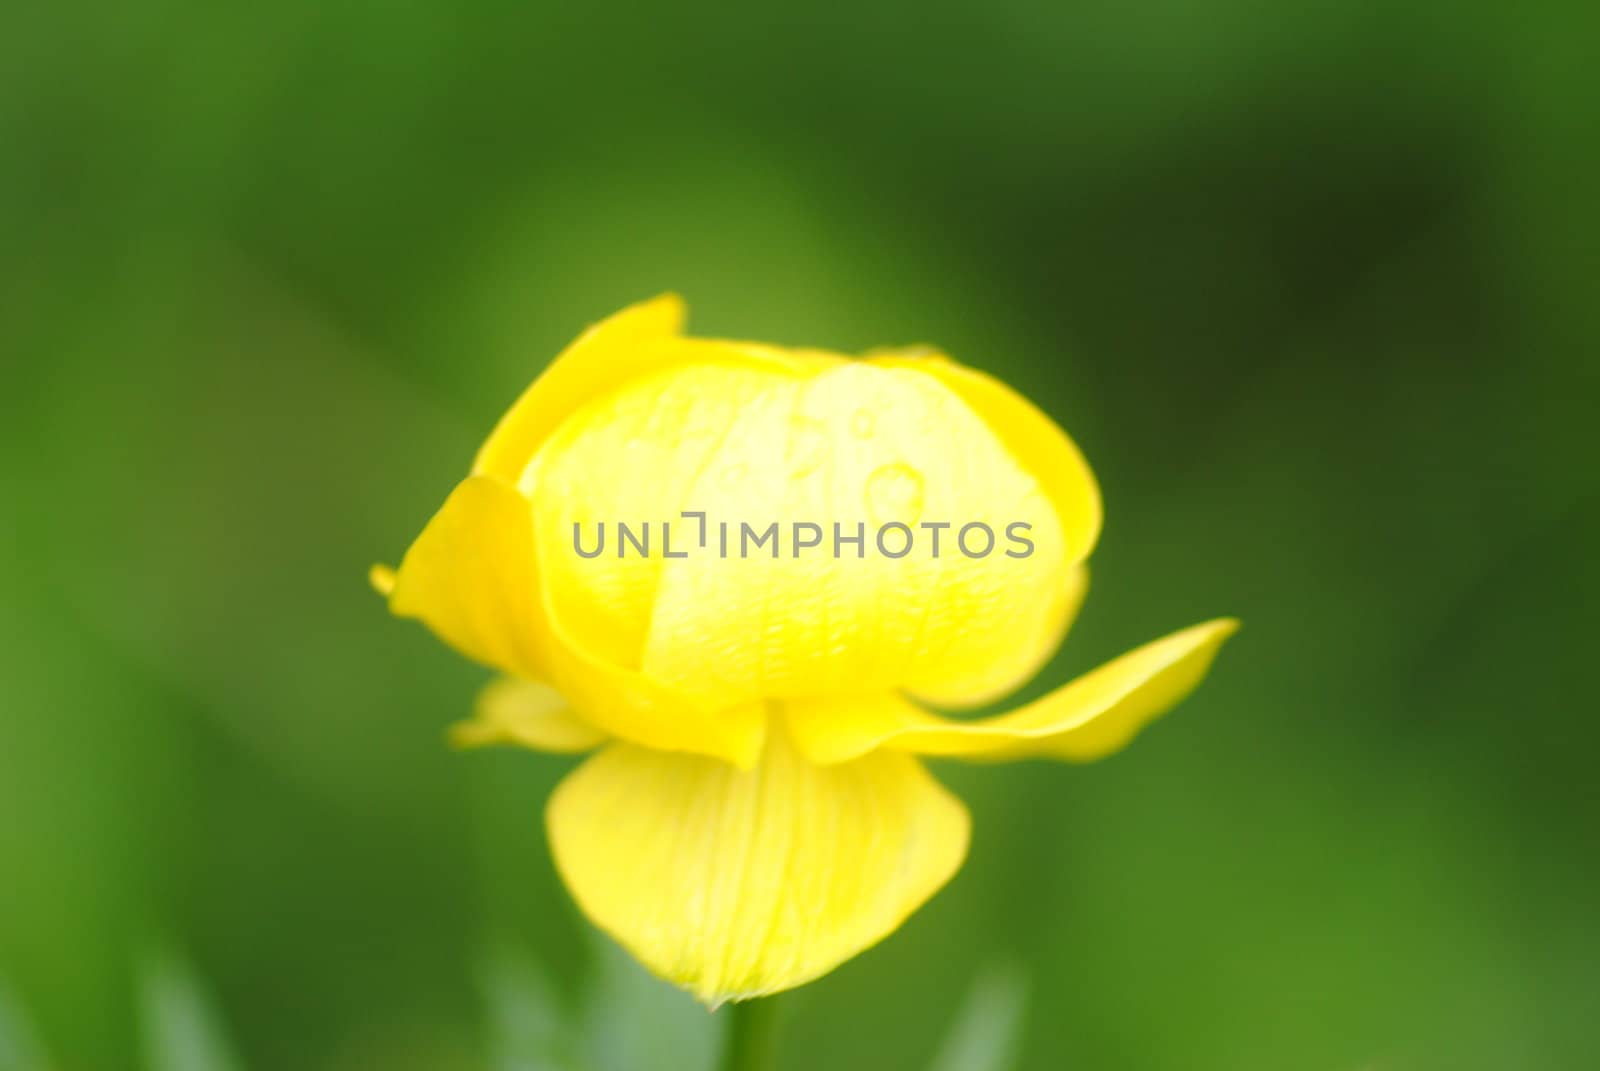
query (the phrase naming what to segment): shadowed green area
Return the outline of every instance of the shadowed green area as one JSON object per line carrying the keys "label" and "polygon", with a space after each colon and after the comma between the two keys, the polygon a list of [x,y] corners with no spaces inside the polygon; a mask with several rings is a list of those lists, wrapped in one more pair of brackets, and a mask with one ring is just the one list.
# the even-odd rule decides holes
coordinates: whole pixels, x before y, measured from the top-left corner
{"label": "shadowed green area", "polygon": [[[1101,477],[1109,516],[1084,617],[1029,696],[1135,644],[1219,613],[1246,622],[1198,696],[1108,763],[937,768],[974,810],[974,852],[960,877],[892,939],[795,996],[784,1026],[791,1071],[930,1067],[977,977],[1008,963],[996,1016],[1026,1015],[1014,1040],[1018,1068],[1459,1071],[1587,1066],[1600,987],[1592,669],[1600,549],[1600,118],[1590,6],[1315,3],[876,5],[763,13],[723,2],[677,4],[655,15],[508,4],[10,5],[0,43],[0,972],[19,1037],[67,1071],[141,1067],[151,1007],[215,1009],[233,1062],[250,1069],[433,1071],[540,1065],[557,1050],[605,1067],[708,1032],[693,1005],[663,997],[641,1021],[603,1013],[580,981],[609,971],[555,876],[543,841],[542,801],[572,761],[523,753],[451,754],[442,741],[484,674],[381,606],[364,581],[369,562],[398,560],[503,408],[583,324],[667,288],[689,297],[697,331],[851,350],[925,340],[1013,382],[1071,430]],[[154,940],[184,950],[179,974],[146,961]],[[503,939],[532,958],[484,961],[486,942]]]}

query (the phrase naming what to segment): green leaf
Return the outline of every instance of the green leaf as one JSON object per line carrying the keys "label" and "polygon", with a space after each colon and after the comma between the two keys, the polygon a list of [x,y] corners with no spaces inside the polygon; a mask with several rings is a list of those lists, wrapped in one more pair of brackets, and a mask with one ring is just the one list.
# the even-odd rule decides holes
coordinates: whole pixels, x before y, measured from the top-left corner
{"label": "green leaf", "polygon": [[170,950],[157,948],[145,957],[140,973],[139,996],[146,1071],[243,1071],[226,1038],[226,1033],[215,1006],[189,964]]}
{"label": "green leaf", "polygon": [[1008,965],[988,968],[976,979],[930,1070],[935,1071],[1008,1071],[1016,1066],[1027,999],[1027,980],[1019,968]]}
{"label": "green leaf", "polygon": [[49,1065],[38,1037],[10,987],[0,981],[0,1071],[44,1071]]}
{"label": "green leaf", "polygon": [[587,1065],[595,1071],[710,1071],[720,1051],[724,1017],[713,1015],[686,994],[649,974],[611,940],[595,936],[594,972],[585,991],[584,1034]]}
{"label": "green leaf", "polygon": [[484,958],[478,974],[488,1007],[490,1068],[494,1071],[578,1071],[574,1034],[545,972],[537,962],[505,943],[497,943]]}

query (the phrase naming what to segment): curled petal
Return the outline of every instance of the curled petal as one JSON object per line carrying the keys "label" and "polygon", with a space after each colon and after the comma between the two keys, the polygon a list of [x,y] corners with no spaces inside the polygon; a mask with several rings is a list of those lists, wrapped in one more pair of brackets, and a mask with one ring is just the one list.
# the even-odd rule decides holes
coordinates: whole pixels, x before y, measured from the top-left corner
{"label": "curled petal", "polygon": [[846,762],[880,748],[989,761],[1036,757],[1089,761],[1111,754],[1129,742],[1145,725],[1177,704],[1201,682],[1223,641],[1239,627],[1234,619],[1221,619],[1185,629],[1128,653],[1010,713],[973,721],[956,721],[932,714],[896,695],[861,696],[848,700],[820,700],[787,704],[789,725],[802,751],[815,763]]}
{"label": "curled petal", "polygon": [[616,388],[664,369],[698,363],[738,364],[751,368],[807,374],[844,358],[822,351],[785,349],[762,344],[682,337],[687,311],[679,295],[668,293],[626,308],[590,327],[564,350],[507,411],[478,452],[472,471],[532,490],[529,464],[569,415]]}
{"label": "curled petal", "polygon": [[548,806],[547,823],[557,868],[584,913],[654,971],[713,1005],[777,992],[811,980],[887,936],[954,874],[966,854],[970,823],[965,809],[911,756],[886,752],[823,768],[803,759],[781,733],[774,733],[757,769],[745,772],[714,761],[614,744],[586,762],[558,787]]}
{"label": "curled petal", "polygon": [[479,475],[462,481],[408,551],[395,577],[389,603],[392,613],[419,619],[463,654],[519,677],[546,681],[566,697],[578,715],[614,736],[657,748],[716,756],[746,767],[755,761],[765,735],[767,716],[759,703],[717,708],[695,703],[634,671],[600,657],[575,640],[552,613],[540,582],[531,505],[513,486]]}
{"label": "curled petal", "polygon": [[457,486],[408,550],[398,570],[390,576],[374,570],[374,585],[388,590],[389,607],[396,616],[421,619],[440,638],[470,658],[522,677],[541,678],[547,673],[543,655],[548,643],[540,603],[530,511],[525,501],[508,486],[484,477],[471,477]]}
{"label": "curled petal", "polygon": [[609,739],[603,731],[578,716],[560,694],[546,684],[509,677],[502,677],[486,685],[479,694],[473,719],[456,724],[451,731],[451,740],[457,747],[473,747],[497,744],[513,744],[545,752],[570,753],[588,751]]}
{"label": "curled petal", "polygon": [[562,420],[588,400],[625,380],[676,360],[670,349],[657,344],[680,334],[686,317],[683,300],[671,293],[628,307],[591,327],[565,349],[501,419],[476,456],[472,472],[515,485],[540,446]]}

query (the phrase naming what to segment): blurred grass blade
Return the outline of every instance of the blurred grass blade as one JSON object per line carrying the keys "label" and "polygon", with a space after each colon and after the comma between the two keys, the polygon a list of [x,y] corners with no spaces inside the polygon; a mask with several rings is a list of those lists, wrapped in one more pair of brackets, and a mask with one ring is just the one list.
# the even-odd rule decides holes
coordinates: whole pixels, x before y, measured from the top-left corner
{"label": "blurred grass blade", "polygon": [[1021,970],[1015,966],[989,967],[975,981],[932,1066],[930,1071],[1009,1071],[1016,1066],[1027,999],[1027,982]]}
{"label": "blurred grass blade", "polygon": [[720,1051],[724,1016],[713,1015],[682,991],[653,977],[610,940],[596,934],[593,971],[585,995],[584,1020],[586,1067],[596,1071],[711,1071]]}
{"label": "blurred grass blade", "polygon": [[10,987],[0,981],[0,1071],[45,1071],[49,1066],[37,1035]]}
{"label": "blurred grass blade", "polygon": [[158,948],[147,954],[141,968],[139,998],[146,1071],[242,1071],[242,1065],[233,1054],[216,1007],[189,964],[168,949]]}
{"label": "blurred grass blade", "polygon": [[545,972],[538,963],[505,943],[497,943],[484,958],[478,973],[488,1008],[490,1071],[580,1071],[574,1053],[574,1033]]}

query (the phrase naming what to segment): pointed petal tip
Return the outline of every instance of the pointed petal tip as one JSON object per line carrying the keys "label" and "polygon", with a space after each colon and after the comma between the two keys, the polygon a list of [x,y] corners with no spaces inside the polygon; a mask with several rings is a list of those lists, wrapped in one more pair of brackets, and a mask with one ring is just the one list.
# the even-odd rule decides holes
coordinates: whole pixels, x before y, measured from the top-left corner
{"label": "pointed petal tip", "polygon": [[595,327],[622,324],[632,325],[647,334],[659,337],[681,336],[686,328],[688,316],[688,307],[684,298],[676,291],[668,290],[628,306],[598,322]]}
{"label": "pointed petal tip", "polygon": [[447,744],[452,750],[470,750],[486,746],[495,742],[491,734],[482,723],[475,720],[463,720],[448,727],[444,733]]}
{"label": "pointed petal tip", "polygon": [[885,746],[927,756],[944,756],[987,762],[1036,757],[1085,762],[1103,758],[1130,742],[1142,728],[1186,698],[1202,682],[1223,643],[1241,626],[1238,618],[1225,617],[1193,625],[1129,652],[1008,713],[975,720],[951,720],[928,711],[899,694],[861,697],[851,702],[836,701],[789,705],[789,724],[810,760],[821,763],[845,762]]}
{"label": "pointed petal tip", "polygon": [[1228,616],[1209,620],[1181,629],[1158,642],[1169,642],[1182,643],[1186,641],[1199,644],[1219,644],[1238,632],[1242,626],[1242,622],[1239,618]]}
{"label": "pointed petal tip", "polygon": [[394,568],[384,563],[375,563],[370,567],[367,575],[370,586],[381,596],[388,598],[392,593],[396,583],[397,575]]}
{"label": "pointed petal tip", "polygon": [[503,676],[490,682],[480,691],[473,716],[450,727],[447,735],[452,748],[463,749],[500,745],[509,745],[546,753],[573,754],[591,750],[608,741],[608,735],[575,712],[560,693],[544,683]]}
{"label": "pointed petal tip", "polygon": [[1242,619],[1230,616],[1218,618],[1192,626],[1175,634],[1174,638],[1186,634],[1200,638],[1199,645],[1211,647],[1210,657],[1214,657],[1221,644],[1228,640],[1242,628]]}
{"label": "pointed petal tip", "polygon": [[664,312],[672,312],[680,323],[686,319],[688,308],[686,300],[681,294],[674,290],[667,290],[648,300],[647,304],[657,306]]}

